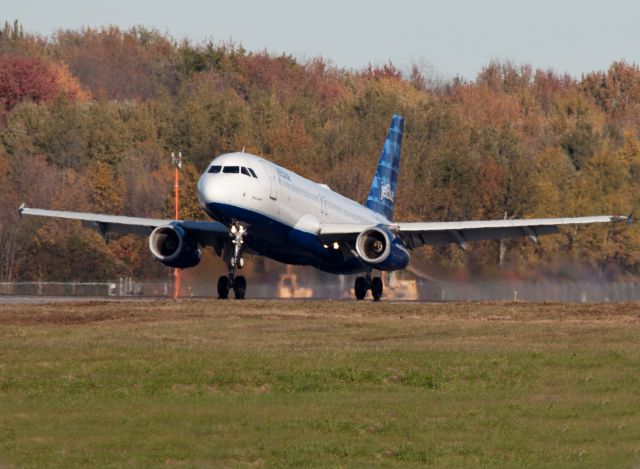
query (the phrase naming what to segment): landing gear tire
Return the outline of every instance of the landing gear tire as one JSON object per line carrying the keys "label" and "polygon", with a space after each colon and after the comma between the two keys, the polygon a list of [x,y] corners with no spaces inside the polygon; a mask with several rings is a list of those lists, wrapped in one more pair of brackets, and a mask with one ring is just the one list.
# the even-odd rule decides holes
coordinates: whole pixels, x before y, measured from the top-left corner
{"label": "landing gear tire", "polygon": [[383,291],[383,285],[382,280],[380,277],[376,277],[372,279],[371,284],[371,290],[373,298],[374,301],[378,301],[381,299]]}
{"label": "landing gear tire", "polygon": [[230,289],[234,290],[235,299],[240,300],[245,298],[247,283],[244,276],[236,276],[236,270],[241,269],[244,265],[244,260],[242,257],[242,252],[244,244],[244,237],[247,232],[246,227],[238,223],[232,223],[229,234],[232,239],[224,246],[224,258],[228,268],[228,275],[219,277],[217,288],[219,299],[228,299]]}
{"label": "landing gear tire", "polygon": [[364,277],[357,277],[355,282],[354,291],[357,300],[362,300],[365,298],[367,291],[367,286],[366,281]]}
{"label": "landing gear tire", "polygon": [[229,290],[229,283],[230,285],[229,278],[226,276],[221,276],[218,281],[217,286],[217,290],[219,299],[226,299],[228,298]]}
{"label": "landing gear tire", "polygon": [[240,300],[245,298],[246,290],[246,284],[247,286],[246,280],[244,276],[239,276],[234,279],[233,289],[234,289],[235,298],[239,300]]}

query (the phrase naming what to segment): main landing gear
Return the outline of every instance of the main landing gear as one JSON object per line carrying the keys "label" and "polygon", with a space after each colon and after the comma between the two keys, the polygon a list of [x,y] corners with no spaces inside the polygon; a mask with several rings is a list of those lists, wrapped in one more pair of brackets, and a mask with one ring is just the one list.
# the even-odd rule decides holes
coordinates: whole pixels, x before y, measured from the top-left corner
{"label": "main landing gear", "polygon": [[380,277],[376,277],[372,278],[372,273],[370,268],[364,277],[361,276],[356,278],[354,289],[354,292],[357,300],[363,300],[370,289],[375,302],[381,299],[383,291],[383,284]]}
{"label": "main landing gear", "polygon": [[[244,260],[241,255],[244,242],[244,237],[246,234],[246,228],[238,223],[234,223],[231,227],[230,234],[232,238],[231,243],[233,247],[233,253],[227,258],[227,264],[229,272],[227,276],[222,276],[218,279],[217,288],[218,294],[220,299],[228,299],[229,291],[232,288],[236,299],[244,299],[246,294],[246,289],[247,283],[245,277],[235,275],[236,269],[241,269],[244,264]],[[225,249],[226,253],[230,251]]]}

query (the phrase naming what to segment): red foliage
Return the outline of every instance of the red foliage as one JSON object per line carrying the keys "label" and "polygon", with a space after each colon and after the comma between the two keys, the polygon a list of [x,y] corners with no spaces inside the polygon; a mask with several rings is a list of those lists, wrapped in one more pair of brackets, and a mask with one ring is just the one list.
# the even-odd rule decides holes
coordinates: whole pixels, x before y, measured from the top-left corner
{"label": "red foliage", "polygon": [[89,28],[80,32],[66,31],[57,34],[60,54],[68,65],[70,71],[93,96],[106,99],[133,100],[145,100],[158,96],[166,86],[175,85],[174,69],[169,57],[172,52],[171,45],[167,39],[152,32],[134,29],[124,32],[115,27],[100,30]]}
{"label": "red foliage", "polygon": [[306,64],[306,69],[308,77],[308,82],[311,89],[316,91],[321,102],[330,104],[334,103],[344,95],[346,91],[345,87],[338,70],[328,65],[321,58],[317,58],[310,61]]}
{"label": "red foliage", "polygon": [[29,99],[35,102],[42,102],[52,99],[57,95],[59,88],[57,82],[57,77],[54,72],[45,61],[35,58],[31,58],[15,55],[0,56],[0,101],[2,105],[0,113],[4,113],[9,111],[22,100]]}
{"label": "red foliage", "polygon": [[619,61],[612,64],[607,72],[594,72],[587,75],[583,80],[581,86],[588,93],[593,96],[595,102],[599,105],[606,111],[615,115],[624,113],[630,105],[637,104],[640,100],[640,67],[634,64],[628,64],[623,61]]}
{"label": "red foliage", "polygon": [[306,80],[305,69],[292,58],[284,55],[278,57],[274,57],[265,52],[247,55],[241,59],[239,66],[241,74],[245,75],[247,83],[262,89],[270,90],[276,93],[279,98],[286,101],[292,100],[299,91],[303,89]]}
{"label": "red foliage", "polygon": [[541,105],[544,112],[550,112],[553,106],[554,101],[560,93],[570,89],[575,86],[575,82],[569,74],[559,75],[551,70],[545,71],[541,70],[537,70],[533,82],[533,92],[536,99]]}
{"label": "red foliage", "polygon": [[363,77],[367,79],[395,79],[399,80],[402,79],[402,73],[393,65],[394,64],[390,62],[381,66],[372,66],[372,64],[369,64],[367,69],[363,73]]}

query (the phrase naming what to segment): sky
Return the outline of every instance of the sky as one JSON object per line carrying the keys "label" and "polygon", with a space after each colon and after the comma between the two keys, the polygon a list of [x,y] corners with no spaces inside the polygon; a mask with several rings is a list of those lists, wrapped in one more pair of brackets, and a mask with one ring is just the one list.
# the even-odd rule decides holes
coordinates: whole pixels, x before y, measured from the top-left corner
{"label": "sky", "polygon": [[195,42],[232,40],[250,50],[290,54],[301,60],[322,56],[340,67],[357,69],[390,61],[400,69],[408,70],[414,62],[427,73],[444,78],[459,76],[472,80],[490,60],[505,60],[578,76],[596,70],[606,70],[615,59],[640,64],[640,2],[629,0],[475,0],[319,0],[313,1],[297,0],[171,0],[0,0],[0,20],[19,20],[26,31],[49,35],[58,29],[117,25],[126,28],[137,24],[153,28],[179,39],[187,38]]}

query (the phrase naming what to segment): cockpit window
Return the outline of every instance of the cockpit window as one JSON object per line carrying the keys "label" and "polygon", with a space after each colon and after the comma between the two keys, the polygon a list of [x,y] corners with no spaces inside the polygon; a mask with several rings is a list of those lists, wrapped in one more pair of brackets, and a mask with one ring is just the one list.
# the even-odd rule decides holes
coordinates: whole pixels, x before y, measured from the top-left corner
{"label": "cockpit window", "polygon": [[251,177],[246,167],[241,167],[241,173],[250,177]]}
{"label": "cockpit window", "polygon": [[210,173],[220,173],[222,167],[218,165],[214,165],[210,167],[208,171]]}
{"label": "cockpit window", "polygon": [[240,170],[239,166],[225,166],[223,169],[223,173],[228,173],[237,174],[241,171]]}
{"label": "cockpit window", "polygon": [[256,178],[257,180],[257,176],[256,174],[252,168],[247,168],[252,177]]}

